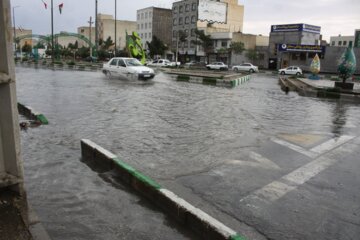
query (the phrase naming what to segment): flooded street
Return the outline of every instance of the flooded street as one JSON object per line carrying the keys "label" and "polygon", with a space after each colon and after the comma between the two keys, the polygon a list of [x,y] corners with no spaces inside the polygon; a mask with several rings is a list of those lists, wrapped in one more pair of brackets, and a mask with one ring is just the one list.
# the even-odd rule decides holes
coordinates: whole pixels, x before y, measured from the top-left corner
{"label": "flooded street", "polygon": [[[222,208],[224,213],[233,212],[237,201],[220,199],[211,195],[211,189],[199,190],[193,182],[210,184],[208,176],[203,178],[203,173],[219,171],[224,162],[236,159],[247,159],[251,152],[261,152],[271,139],[282,134],[323,134],[335,137],[346,135],[358,136],[360,123],[360,108],[355,104],[323,99],[302,97],[295,93],[284,94],[277,83],[277,76],[268,74],[254,74],[249,82],[233,89],[200,85],[174,81],[161,72],[150,82],[133,82],[109,79],[99,72],[57,71],[16,68],[18,101],[44,114],[50,123],[21,133],[26,186],[30,204],[34,207],[52,239],[171,239],[190,239],[190,234],[178,230],[168,218],[121,184],[114,184],[112,172],[96,173],[81,161],[80,139],[87,138],[113,152],[123,160],[152,178],[170,187],[180,185],[210,204]],[[238,188],[229,190],[244,195],[260,187],[255,185],[242,193]],[[272,181],[282,175],[278,172],[265,177]],[[258,222],[248,222],[240,217],[240,220],[259,229]],[[294,170],[289,167],[282,174]],[[261,232],[272,231],[265,228]],[[355,227],[353,233],[360,231]],[[212,178],[215,184],[220,182]],[[306,239],[312,237],[300,235]]]}

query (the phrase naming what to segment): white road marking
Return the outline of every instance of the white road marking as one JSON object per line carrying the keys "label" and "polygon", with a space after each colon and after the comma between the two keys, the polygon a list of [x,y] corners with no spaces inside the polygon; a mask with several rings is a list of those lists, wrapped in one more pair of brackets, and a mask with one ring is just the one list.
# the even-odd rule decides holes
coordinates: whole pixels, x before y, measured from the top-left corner
{"label": "white road marking", "polygon": [[310,151],[320,154],[321,154],[345,143],[350,140],[354,138],[353,136],[348,136],[344,135],[336,139],[334,138],[327,141],[311,149]]}
{"label": "white road marking", "polygon": [[249,157],[254,160],[255,160],[255,162],[253,161],[233,160],[229,160],[225,162],[227,163],[239,165],[248,166],[257,168],[262,167],[260,168],[275,169],[280,169],[280,167],[270,160],[257,153],[251,151]]}
{"label": "white road marking", "polygon": [[289,148],[293,150],[311,158],[315,158],[317,155],[316,153],[309,151],[297,145],[295,145],[286,141],[276,138],[271,138],[272,141],[279,144]]}
{"label": "white road marking", "polygon": [[[275,201],[279,199],[289,192],[295,189],[299,186],[303,184],[337,162],[342,159],[342,156],[347,153],[351,153],[354,146],[357,146],[357,143],[353,143],[350,149],[345,147],[337,149],[327,155],[323,155],[312,161],[277,180],[255,191],[251,194],[241,199],[240,202],[251,199],[253,200],[256,199],[262,200],[267,202],[271,202]],[[330,145],[334,148],[354,138],[355,137],[344,136],[340,142],[326,144],[318,148],[321,153],[328,150]]]}

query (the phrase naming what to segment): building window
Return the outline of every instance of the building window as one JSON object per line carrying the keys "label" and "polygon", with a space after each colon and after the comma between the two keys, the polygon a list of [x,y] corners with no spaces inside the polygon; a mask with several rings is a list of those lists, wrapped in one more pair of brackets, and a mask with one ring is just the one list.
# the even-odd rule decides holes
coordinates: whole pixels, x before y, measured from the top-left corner
{"label": "building window", "polygon": [[145,23],[145,29],[147,29],[147,23]]}
{"label": "building window", "polygon": [[332,41],[332,46],[335,46],[335,41]]}
{"label": "building window", "polygon": [[197,4],[195,3],[193,3],[192,6],[192,10],[195,11],[196,9]]}
{"label": "building window", "polygon": [[338,42],[338,46],[341,46],[341,43],[343,42],[339,41]]}
{"label": "building window", "polygon": [[195,23],[196,21],[196,16],[192,16],[191,19],[191,23]]}
{"label": "building window", "polygon": [[152,25],[151,21],[149,24],[149,29],[151,29]]}
{"label": "building window", "polygon": [[144,13],[141,13],[141,19],[144,19]]}
{"label": "building window", "polygon": [[185,29],[185,32],[186,36],[189,36],[189,30],[187,29]]}
{"label": "building window", "polygon": [[173,21],[173,26],[176,26],[177,24],[177,18],[174,18]]}
{"label": "building window", "polygon": [[346,46],[347,45],[347,41],[343,41],[343,46]]}
{"label": "building window", "polygon": [[191,35],[192,37],[195,36],[195,29],[191,29]]}
{"label": "building window", "polygon": [[179,19],[179,25],[182,25],[183,23],[183,18],[181,16]]}
{"label": "building window", "polygon": [[149,12],[149,18],[152,18],[152,12]]}
{"label": "building window", "polygon": [[349,46],[352,46],[353,42],[351,41],[349,41]]}
{"label": "building window", "polygon": [[145,19],[149,18],[148,17],[148,12],[146,12],[145,15]]}
{"label": "building window", "polygon": [[301,52],[300,55],[300,59],[301,61],[305,61],[306,59],[306,53],[305,52]]}
{"label": "building window", "polygon": [[150,32],[149,35],[150,40],[152,37],[151,35],[153,34]]}
{"label": "building window", "polygon": [[190,5],[188,4],[185,5],[185,10],[186,12],[190,11]]}
{"label": "building window", "polygon": [[221,43],[221,47],[227,47],[228,43],[227,41],[222,41]]}
{"label": "building window", "polygon": [[137,14],[137,20],[140,20],[140,14]]}
{"label": "building window", "polygon": [[143,29],[143,23],[141,23],[141,29]]}
{"label": "building window", "polygon": [[190,48],[194,48],[195,46],[196,45],[192,42],[190,42]]}
{"label": "building window", "polygon": [[142,39],[143,37],[143,33],[142,32],[140,36],[141,36]]}
{"label": "building window", "polygon": [[175,5],[173,8],[173,13],[175,13],[176,15],[177,11],[177,7]]}
{"label": "building window", "polygon": [[147,33],[145,33],[145,40],[147,37]]}
{"label": "building window", "polygon": [[179,13],[183,13],[183,6],[179,6]]}
{"label": "building window", "polygon": [[185,24],[189,24],[190,20],[190,18],[189,17],[185,17]]}
{"label": "building window", "polygon": [[177,31],[175,29],[173,32],[173,38],[176,38],[177,36]]}
{"label": "building window", "polygon": [[137,24],[137,29],[140,30],[140,24]]}
{"label": "building window", "polygon": [[86,31],[83,29],[81,29],[81,33],[84,33]]}

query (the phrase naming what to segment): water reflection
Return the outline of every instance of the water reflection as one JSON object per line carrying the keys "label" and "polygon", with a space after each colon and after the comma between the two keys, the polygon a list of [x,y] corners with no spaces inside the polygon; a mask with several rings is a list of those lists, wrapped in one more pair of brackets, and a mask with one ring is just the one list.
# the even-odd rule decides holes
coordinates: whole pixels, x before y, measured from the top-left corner
{"label": "water reflection", "polygon": [[339,137],[344,134],[344,126],[346,125],[347,119],[346,110],[347,112],[347,105],[341,102],[336,102],[333,109],[332,120],[332,133],[337,137]]}

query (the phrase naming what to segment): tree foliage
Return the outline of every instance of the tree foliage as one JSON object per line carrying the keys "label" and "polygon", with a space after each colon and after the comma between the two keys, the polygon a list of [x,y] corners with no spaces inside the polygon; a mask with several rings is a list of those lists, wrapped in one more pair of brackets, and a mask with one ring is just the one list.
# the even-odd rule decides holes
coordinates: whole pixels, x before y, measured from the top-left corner
{"label": "tree foliage", "polygon": [[26,43],[26,44],[22,46],[22,52],[29,53],[33,52],[32,51],[32,46]]}
{"label": "tree foliage", "polygon": [[258,51],[255,50],[255,49],[251,49],[246,52],[246,57],[252,61],[253,62],[259,59],[259,55]]}
{"label": "tree foliage", "polygon": [[151,42],[147,42],[148,48],[150,52],[150,56],[153,58],[156,55],[164,55],[165,52],[168,48],[162,41],[155,36],[153,36]]}
{"label": "tree foliage", "polygon": [[244,43],[242,42],[231,42],[230,47],[230,49],[236,53],[236,54],[240,54],[244,51],[245,47],[244,49]]}
{"label": "tree foliage", "polygon": [[210,35],[204,34],[206,33],[202,30],[195,29],[195,33],[197,37],[197,40],[194,40],[191,42],[202,47],[208,60],[209,56],[210,53],[213,52],[214,49],[213,42]]}

